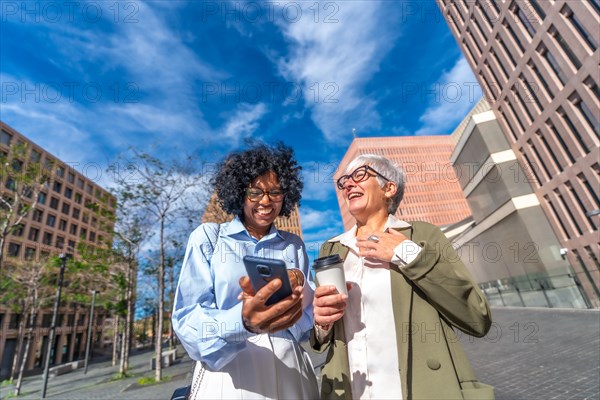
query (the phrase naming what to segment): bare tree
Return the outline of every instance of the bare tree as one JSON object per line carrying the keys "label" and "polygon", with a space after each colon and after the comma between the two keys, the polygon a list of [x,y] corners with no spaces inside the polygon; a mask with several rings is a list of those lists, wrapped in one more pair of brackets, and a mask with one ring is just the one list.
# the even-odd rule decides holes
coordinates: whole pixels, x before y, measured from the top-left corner
{"label": "bare tree", "polygon": [[165,301],[165,287],[166,249],[165,236],[168,226],[175,223],[183,207],[184,199],[200,182],[199,176],[193,173],[191,159],[187,159],[187,166],[177,162],[166,164],[160,160],[147,154],[131,150],[132,158],[123,165],[116,164],[112,167],[118,187],[119,198],[128,203],[133,210],[137,210],[156,226],[158,233],[158,259],[156,263],[157,268],[158,298],[157,333],[155,339],[156,381],[160,381],[162,377],[162,338]]}
{"label": "bare tree", "polygon": [[[28,319],[27,328],[27,333],[25,337],[25,346],[20,364],[15,391],[15,396],[19,396],[21,388],[23,375],[27,362],[35,324],[35,319],[40,307],[44,301],[48,301],[51,295],[51,287],[48,283],[51,274],[48,261],[37,262],[37,261],[16,262],[12,262],[7,269],[7,276],[14,284],[13,290],[23,294],[25,303],[24,314]],[[16,354],[21,354],[21,348],[18,348]]]}
{"label": "bare tree", "polygon": [[8,154],[0,154],[0,256],[0,271],[3,265],[5,243],[9,235],[20,228],[23,220],[26,215],[37,207],[41,192],[50,181],[53,175],[53,164],[44,165],[29,156],[29,146],[25,144],[11,144]]}

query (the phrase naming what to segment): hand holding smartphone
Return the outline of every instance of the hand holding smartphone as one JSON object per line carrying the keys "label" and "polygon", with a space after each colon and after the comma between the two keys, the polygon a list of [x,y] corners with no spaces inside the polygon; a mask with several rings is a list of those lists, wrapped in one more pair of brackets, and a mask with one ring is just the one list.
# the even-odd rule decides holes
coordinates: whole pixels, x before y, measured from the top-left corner
{"label": "hand holding smartphone", "polygon": [[244,256],[243,261],[251,283],[252,287],[256,293],[269,282],[277,277],[282,281],[282,285],[264,304],[269,306],[291,295],[292,289],[285,263],[281,260],[270,259],[252,256]]}

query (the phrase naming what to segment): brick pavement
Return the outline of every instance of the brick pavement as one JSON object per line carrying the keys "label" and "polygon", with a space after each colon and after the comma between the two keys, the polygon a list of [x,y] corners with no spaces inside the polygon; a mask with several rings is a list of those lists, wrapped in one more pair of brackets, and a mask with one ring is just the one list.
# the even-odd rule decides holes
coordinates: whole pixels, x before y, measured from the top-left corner
{"label": "brick pavement", "polygon": [[[542,400],[559,399],[600,400],[600,311],[506,308],[493,310],[493,326],[486,338],[476,339],[462,335],[461,340],[479,379],[496,387],[497,400]],[[65,400],[91,400],[95,399],[126,400],[141,400],[168,399],[175,388],[186,385],[190,380],[192,361],[186,356],[179,363],[164,369],[162,374],[174,377],[170,381],[156,385],[140,386],[135,383],[141,376],[154,376],[149,367],[152,352],[134,355],[131,362],[133,377],[117,381],[110,381],[118,369],[107,362],[90,365],[87,376],[80,370],[50,379],[48,385],[47,398]],[[41,376],[25,377],[22,399],[39,399],[41,392]],[[0,398],[4,399],[13,391],[11,387],[1,387]]]}
{"label": "brick pavement", "polygon": [[583,399],[596,400],[600,399],[600,312],[596,310],[561,310],[553,309],[500,308],[492,310],[493,327],[485,338],[475,339],[466,336],[460,337],[465,349],[474,367],[479,380],[495,386],[497,400],[518,400]]}

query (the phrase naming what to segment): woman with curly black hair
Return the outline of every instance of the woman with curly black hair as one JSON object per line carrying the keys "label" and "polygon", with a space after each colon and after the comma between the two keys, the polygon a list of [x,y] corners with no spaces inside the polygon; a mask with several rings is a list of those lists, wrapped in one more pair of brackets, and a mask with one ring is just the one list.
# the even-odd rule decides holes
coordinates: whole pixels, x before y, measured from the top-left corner
{"label": "woman with curly black hair", "polygon": [[[277,216],[289,216],[300,200],[303,185],[300,175],[301,168],[294,158],[292,149],[282,144],[274,146],[256,145],[247,150],[230,154],[218,167],[213,183],[219,202],[223,210],[234,215],[233,220],[224,224],[207,223],[200,225],[190,236],[176,293],[172,320],[174,329],[191,358],[198,360],[189,398],[318,399],[317,382],[310,359],[298,342],[307,338],[313,323],[312,309],[313,285],[308,272],[308,260],[304,244],[298,236],[277,229],[273,223]],[[293,288],[293,294],[268,307],[265,302],[282,285],[280,280],[274,279],[257,292],[253,292],[242,261],[244,255],[249,255],[284,260]]]}

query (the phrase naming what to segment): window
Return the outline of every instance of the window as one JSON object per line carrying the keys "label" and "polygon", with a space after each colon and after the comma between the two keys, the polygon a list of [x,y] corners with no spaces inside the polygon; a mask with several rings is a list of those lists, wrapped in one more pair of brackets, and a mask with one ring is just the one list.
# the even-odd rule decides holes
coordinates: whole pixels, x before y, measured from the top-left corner
{"label": "window", "polygon": [[541,52],[542,56],[546,59],[551,68],[557,76],[562,84],[564,85],[567,80],[567,77],[560,65],[556,59],[547,49],[543,48],[542,48]]}
{"label": "window", "polygon": [[26,247],[25,249],[24,258],[29,261],[35,259],[36,251],[36,249],[32,247]]}
{"label": "window", "polygon": [[38,195],[38,203],[42,205],[44,205],[46,201],[46,197],[47,197],[46,193],[40,192]]}
{"label": "window", "polygon": [[546,15],[545,12],[539,4],[537,0],[529,0],[529,2],[532,7],[535,11],[541,20],[545,19]]}
{"label": "window", "polygon": [[11,257],[19,257],[20,253],[21,245],[17,243],[10,242],[8,248],[8,255]]}
{"label": "window", "polygon": [[61,193],[62,189],[62,184],[60,182],[56,181],[55,181],[53,185],[53,190],[58,193]]}
{"label": "window", "polygon": [[45,168],[50,169],[54,163],[54,160],[48,157],[47,156],[44,160],[44,164]]}
{"label": "window", "polygon": [[76,194],[75,192],[75,196],[74,199],[77,204],[81,204],[82,202],[82,194],[77,192]]}
{"label": "window", "polygon": [[62,213],[67,214],[68,216],[70,209],[70,205],[66,203],[63,202],[62,209]]}
{"label": "window", "polygon": [[[509,50],[505,43],[500,36],[501,35],[496,35],[496,39],[499,43],[512,64],[513,68],[514,67],[518,64],[517,63],[515,59]],[[498,63],[502,65],[502,63],[498,62]]]}
{"label": "window", "polygon": [[571,163],[571,164],[575,163],[575,159],[569,148],[565,142],[562,136],[558,131],[552,122],[548,119],[546,123],[549,129],[553,134],[555,138],[561,145],[562,149],[564,149],[565,153],[568,157]]}
{"label": "window", "polygon": [[93,194],[93,186],[91,184],[87,184],[86,187],[86,192],[89,194]]}
{"label": "window", "polygon": [[77,233],[78,225],[74,224],[71,224],[70,227],[69,233],[73,235],[76,235]]}
{"label": "window", "polygon": [[84,180],[81,178],[77,178],[77,181],[76,186],[81,189],[85,188],[84,187]]}
{"label": "window", "polygon": [[97,221],[98,221],[96,217],[92,217],[91,224],[94,227],[98,226],[97,225]]}
{"label": "window", "polygon": [[74,183],[75,181],[75,174],[73,172],[69,172],[68,175],[68,182],[70,183]]}
{"label": "window", "polygon": [[517,103],[520,105],[520,109],[524,110],[524,111],[528,118],[528,122],[530,123],[533,121],[533,117],[526,105],[525,102],[520,93],[519,88],[516,84],[512,89],[513,96],[517,99]]}
{"label": "window", "polygon": [[30,161],[34,163],[39,163],[41,159],[41,153],[33,149],[32,148],[30,155]]}
{"label": "window", "polygon": [[53,235],[52,233],[48,232],[44,232],[43,240],[43,244],[48,245],[52,245]]}
{"label": "window", "polygon": [[87,213],[83,213],[82,220],[82,222],[87,223],[89,223],[89,214]]}
{"label": "window", "polygon": [[[541,157],[536,147],[531,139],[530,138],[527,142],[527,143],[532,152],[535,157],[536,164],[535,166],[538,170],[539,168],[537,167],[541,166],[546,176],[546,182],[551,179],[553,175],[551,173],[548,169],[547,165],[543,162]],[[532,165],[532,170],[534,166],[535,165]]]}
{"label": "window", "polygon": [[14,237],[20,237],[23,235],[24,229],[24,225],[22,224],[18,224],[14,229],[12,233]]}
{"label": "window", "polygon": [[80,231],[80,237],[82,240],[86,240],[87,236],[87,229],[83,228],[81,228]]}
{"label": "window", "polygon": [[74,207],[72,211],[72,217],[76,219],[79,219],[80,213],[80,209]]}
{"label": "window", "polygon": [[561,106],[557,111],[575,138],[576,138],[584,153],[587,154],[590,152],[588,145],[585,142],[578,129],[574,125],[571,119]]}
{"label": "window", "polygon": [[546,80],[545,80],[533,61],[530,61],[528,64],[531,70],[535,75],[550,98],[550,99],[554,99],[554,95],[549,86]]}
{"label": "window", "polygon": [[526,29],[530,36],[532,37],[536,34],[536,30],[532,23],[530,19],[533,15],[530,11],[529,15],[522,10],[522,8],[518,6],[516,2],[513,2],[514,6],[513,11],[517,16],[520,21]]}
{"label": "window", "polygon": [[563,168],[556,155],[554,150],[550,145],[545,135],[542,134],[540,130],[538,130],[537,132],[536,130],[536,135],[540,141],[543,145],[546,152],[546,153],[550,155],[554,163],[554,166],[558,169],[559,173],[563,171]]}
{"label": "window", "polygon": [[59,205],[59,199],[55,197],[51,197],[50,206],[50,208],[57,210]]}
{"label": "window", "polygon": [[53,227],[55,226],[56,216],[49,214],[48,214],[46,222],[46,226],[47,225],[51,227]]}
{"label": "window", "polygon": [[60,248],[61,250],[64,246],[65,240],[65,238],[61,236],[57,236],[56,239],[56,247]]}
{"label": "window", "polygon": [[591,110],[582,100],[580,96],[575,92],[569,99],[580,113],[582,114],[584,118],[587,122],[591,130],[595,132],[600,138],[600,127],[597,119],[594,114]]}
{"label": "window", "polygon": [[68,243],[68,250],[70,251],[74,251],[74,250],[76,246],[76,245],[75,241],[71,240],[69,240]]}
{"label": "window", "polygon": [[576,69],[578,69],[583,65],[577,56],[576,56],[571,48],[566,41],[554,26],[551,26],[549,30],[550,34],[551,34],[567,56]]}
{"label": "window", "polygon": [[12,139],[12,135],[7,132],[3,130],[1,130],[0,133],[0,143],[5,144],[3,145],[9,146]]}
{"label": "window", "polygon": [[59,224],[59,230],[64,231],[66,231],[67,225],[67,221],[63,219],[60,219]]}
{"label": "window", "polygon": [[96,233],[92,231],[90,231],[89,236],[89,241],[94,242],[95,242],[96,238]]}
{"label": "window", "polygon": [[33,212],[32,219],[33,221],[41,223],[43,218],[43,211],[39,210],[40,209],[35,209]]}
{"label": "window", "polygon": [[64,177],[65,169],[63,166],[58,166],[56,170],[56,175],[59,177]]}
{"label": "window", "polygon": [[566,4],[561,11],[566,18],[571,24],[588,45],[592,51],[596,50],[598,46],[598,41],[594,35],[590,35],[588,31],[584,27],[582,23],[576,15],[572,11]]}
{"label": "window", "polygon": [[590,3],[598,14],[600,14],[600,0],[592,0],[588,3]]}
{"label": "window", "polygon": [[597,99],[600,100],[600,89],[599,87],[592,78],[591,76],[588,76],[584,82],[587,87],[589,88],[590,92],[594,94]]}
{"label": "window", "polygon": [[73,194],[73,189],[69,187],[65,187],[64,196],[70,200]]}
{"label": "window", "polygon": [[578,235],[582,235],[583,232],[582,232],[581,228],[577,222],[570,207],[569,208],[564,198],[558,189],[554,189],[554,193],[558,199],[560,204],[561,204],[563,210],[565,211],[569,218],[572,226],[574,227],[578,234]]}
{"label": "window", "polygon": [[509,32],[509,33],[513,40],[523,54],[525,51],[525,49],[521,41],[507,21],[506,20],[502,22],[507,32]]}

